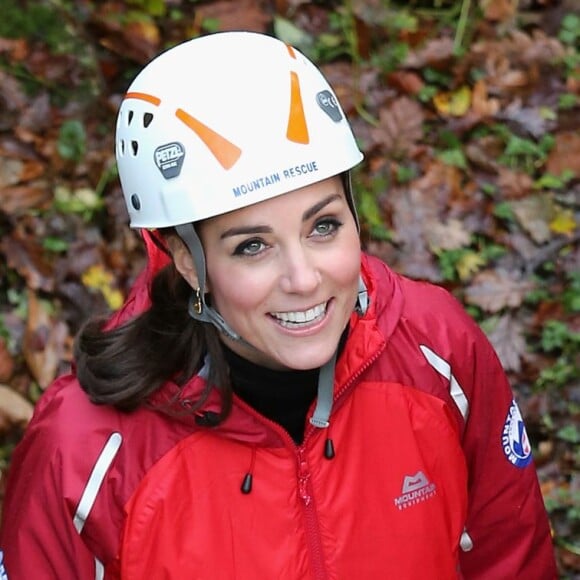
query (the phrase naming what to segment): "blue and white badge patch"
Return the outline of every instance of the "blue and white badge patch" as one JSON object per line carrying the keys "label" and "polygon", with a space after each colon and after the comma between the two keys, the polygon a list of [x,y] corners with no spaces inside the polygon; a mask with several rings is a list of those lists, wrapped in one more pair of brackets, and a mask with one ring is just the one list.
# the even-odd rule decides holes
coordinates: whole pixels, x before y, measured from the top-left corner
{"label": "blue and white badge patch", "polygon": [[8,576],[4,565],[4,556],[2,551],[0,549],[0,580],[8,580]]}
{"label": "blue and white badge patch", "polygon": [[531,447],[520,411],[517,404],[514,399],[511,405],[508,412],[502,433],[502,445],[503,451],[508,461],[518,468],[522,468],[528,465],[532,458]]}

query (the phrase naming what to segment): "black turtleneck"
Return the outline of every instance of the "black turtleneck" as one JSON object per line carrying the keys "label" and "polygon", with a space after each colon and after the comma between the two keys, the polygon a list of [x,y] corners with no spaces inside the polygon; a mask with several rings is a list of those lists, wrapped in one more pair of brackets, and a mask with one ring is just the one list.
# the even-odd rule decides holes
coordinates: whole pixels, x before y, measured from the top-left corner
{"label": "black turtleneck", "polygon": [[[303,442],[306,416],[311,405],[317,395],[319,368],[308,370],[273,370],[253,363],[235,353],[224,345],[225,358],[229,365],[233,391],[240,398],[265,417],[281,425],[289,434],[297,445]],[[344,347],[348,334],[348,325],[341,337],[338,349],[340,354]]]}
{"label": "black turtleneck", "polygon": [[230,369],[233,390],[235,394],[261,414],[282,426],[298,445],[302,442],[304,434],[305,420],[310,406],[316,397],[319,372],[318,368],[310,370],[275,370],[260,366],[241,357],[224,346],[225,357],[229,365]]}

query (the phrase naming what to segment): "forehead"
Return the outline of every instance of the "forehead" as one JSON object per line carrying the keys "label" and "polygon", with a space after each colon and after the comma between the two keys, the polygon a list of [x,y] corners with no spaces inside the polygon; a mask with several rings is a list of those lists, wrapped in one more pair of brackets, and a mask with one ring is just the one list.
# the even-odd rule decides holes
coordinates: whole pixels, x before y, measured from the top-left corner
{"label": "forehead", "polygon": [[339,194],[341,199],[346,202],[346,198],[342,181],[338,175],[313,184],[243,208],[204,220],[198,224],[200,233],[237,223],[256,223],[261,222],[265,219],[278,217],[282,219],[286,216],[295,213],[301,214],[325,198],[334,194]]}

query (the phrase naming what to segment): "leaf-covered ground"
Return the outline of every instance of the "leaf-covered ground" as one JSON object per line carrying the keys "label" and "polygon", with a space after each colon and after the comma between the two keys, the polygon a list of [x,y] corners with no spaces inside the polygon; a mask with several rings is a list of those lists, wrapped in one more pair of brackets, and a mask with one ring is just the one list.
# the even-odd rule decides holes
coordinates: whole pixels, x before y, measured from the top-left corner
{"label": "leaf-covered ground", "polygon": [[139,240],[129,229],[116,175],[113,151],[115,113],[126,87],[139,68],[162,49],[186,38],[215,30],[244,29],[271,32],[300,48],[320,64],[339,95],[367,157],[355,176],[365,247],[408,276],[446,285],[465,305],[490,338],[508,372],[527,421],[553,531],[561,578],[580,578],[580,11],[576,0],[348,1],[256,0],[100,2],[93,0],[3,0],[0,21],[0,471],[6,473],[11,452],[44,388],[70,364],[72,338],[86,316],[118,307],[144,261]]}

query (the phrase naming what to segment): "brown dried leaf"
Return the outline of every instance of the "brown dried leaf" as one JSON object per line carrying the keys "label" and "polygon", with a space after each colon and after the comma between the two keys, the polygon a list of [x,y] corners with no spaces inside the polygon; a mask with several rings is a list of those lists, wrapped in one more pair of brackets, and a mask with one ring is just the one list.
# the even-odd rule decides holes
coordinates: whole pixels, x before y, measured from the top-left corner
{"label": "brown dried leaf", "polygon": [[24,164],[23,162],[17,159],[8,159],[0,156],[0,200],[2,196],[2,189],[8,186],[16,184],[20,182]]}
{"label": "brown dried leaf", "polygon": [[45,291],[50,292],[54,290],[54,277],[51,267],[44,258],[43,252],[38,240],[25,235],[17,230],[9,235],[4,236],[0,242],[0,249],[5,256],[9,266],[17,271],[26,280],[28,288],[37,289],[41,289]]}
{"label": "brown dried leaf", "polygon": [[513,30],[511,34],[514,41],[516,54],[521,61],[527,64],[553,64],[554,60],[562,58],[565,54],[566,50],[560,41],[555,37],[548,36],[545,32],[537,28],[534,28],[531,36],[520,30]]}
{"label": "brown dried leaf", "polygon": [[51,317],[34,292],[29,290],[27,294],[28,298],[28,315],[26,329],[23,340],[23,354],[30,371],[42,389],[46,388],[55,379],[60,363],[65,357],[67,349],[67,342],[70,338],[68,329],[64,322],[55,320]]}
{"label": "brown dried leaf", "polygon": [[498,312],[505,308],[516,308],[520,306],[525,296],[535,288],[535,282],[528,280],[522,280],[518,274],[501,269],[495,270],[486,270],[481,272],[474,277],[473,282],[465,291],[465,298],[468,303],[475,305],[488,312]]}
{"label": "brown dried leaf", "polygon": [[580,177],[580,134],[577,132],[563,132],[556,134],[556,143],[549,156],[546,164],[546,168],[549,173],[559,176],[566,170],[573,172],[576,177]]}
{"label": "brown dried leaf", "polygon": [[27,57],[28,53],[28,44],[26,40],[22,39],[16,39],[0,38],[0,53],[8,53],[11,60],[18,61],[22,61]]}
{"label": "brown dried leaf", "polygon": [[520,99],[515,99],[496,117],[499,119],[507,121],[511,124],[516,126],[520,133],[526,133],[537,139],[543,136],[548,129],[549,122],[542,116],[538,108],[530,107],[523,107]]}
{"label": "brown dried leaf", "polygon": [[24,426],[28,423],[32,416],[34,408],[32,404],[21,395],[6,385],[0,383],[0,432],[5,432],[11,428],[17,426]]}
{"label": "brown dried leaf", "polygon": [[22,142],[17,139],[11,134],[7,134],[3,135],[0,135],[0,154],[2,157],[15,158],[22,160],[39,160],[39,157],[33,146]]}
{"label": "brown dried leaf", "polygon": [[13,76],[9,75],[2,70],[0,70],[0,101],[2,104],[1,110],[12,111],[18,110],[25,106],[27,99],[25,94],[20,85]]}
{"label": "brown dried leaf", "polygon": [[497,158],[500,156],[504,146],[502,140],[498,137],[491,135],[487,135],[469,142],[464,148],[465,154],[471,163],[487,172],[496,173],[500,170],[500,166],[497,162]]}
{"label": "brown dried leaf", "polygon": [[50,98],[48,93],[44,92],[29,103],[22,114],[19,125],[21,128],[26,129],[38,134],[42,130],[49,128],[53,121],[51,117],[51,113]]}
{"label": "brown dried leaf", "polygon": [[422,125],[424,118],[424,113],[421,107],[413,100],[406,97],[402,97],[393,102],[390,107],[381,109],[379,126],[372,131],[373,138],[384,147],[386,151],[396,156],[404,153],[408,151],[421,139],[423,134]]}
{"label": "brown dried leaf", "polygon": [[469,245],[471,240],[470,234],[465,228],[463,223],[459,220],[451,218],[445,224],[437,220],[432,220],[426,224],[425,231],[426,238],[431,250],[435,252],[439,250],[451,250],[460,248]]}
{"label": "brown dried leaf", "polygon": [[471,55],[480,62],[486,73],[486,80],[488,87],[494,92],[508,92],[528,85],[533,86],[538,80],[538,68],[543,65],[550,65],[558,58],[562,58],[565,52],[560,42],[553,38],[548,37],[540,31],[535,30],[532,36],[518,30],[512,30],[509,35],[501,39],[485,40],[477,42],[471,47]]}
{"label": "brown dried leaf", "polygon": [[423,191],[417,187],[393,192],[390,201],[392,205],[393,215],[394,240],[400,245],[399,260],[396,268],[403,273],[413,278],[430,280],[435,282],[441,280],[441,275],[435,263],[434,257],[427,245],[424,229],[425,223],[432,223],[436,218],[437,209],[431,198]]}
{"label": "brown dried leaf", "polygon": [[394,231],[393,233],[395,241],[403,244],[408,243],[415,245],[420,239],[424,245],[423,224],[426,221],[432,222],[436,217],[436,212],[432,205],[423,202],[426,201],[424,193],[418,188],[410,187],[412,188],[391,191],[389,200],[393,210],[393,221]]}
{"label": "brown dried leaf", "polygon": [[0,338],[0,382],[7,382],[13,374],[15,365],[14,358],[8,350],[6,344],[4,340]]}
{"label": "brown dried leaf", "polygon": [[390,73],[387,77],[388,84],[396,88],[401,92],[412,95],[419,93],[424,86],[424,82],[418,74],[414,72],[399,70]]}
{"label": "brown dried leaf", "polygon": [[452,60],[454,55],[453,39],[447,37],[443,38],[437,38],[430,40],[424,44],[421,50],[410,52],[404,62],[404,66],[410,68],[421,68],[427,66],[437,68],[444,65]]}
{"label": "brown dried leaf", "polygon": [[523,231],[515,231],[514,232],[504,233],[502,240],[505,245],[510,247],[518,253],[524,261],[528,264],[536,261],[540,253],[542,253],[543,249],[538,247]]}
{"label": "brown dried leaf", "polygon": [[27,68],[35,77],[40,78],[49,83],[65,82],[70,83],[69,89],[73,87],[73,78],[70,71],[76,66],[73,54],[52,54],[45,50],[38,44],[27,59]]}
{"label": "brown dried leaf", "polygon": [[516,199],[524,197],[532,190],[533,184],[532,178],[526,173],[516,171],[500,166],[497,184],[503,196],[508,199]]}
{"label": "brown dried leaf", "polygon": [[10,214],[19,214],[28,209],[34,208],[39,209],[51,200],[51,195],[46,185],[42,183],[35,184],[7,187],[0,189],[0,206],[5,213]]}
{"label": "brown dried leaf", "polygon": [[219,31],[240,30],[245,30],[261,32],[265,32],[271,19],[270,15],[264,10],[253,0],[221,0],[204,5],[200,5],[195,12],[195,17],[197,25],[201,27],[204,20],[208,19],[217,20],[219,23]]}
{"label": "brown dried leaf", "polygon": [[526,230],[535,242],[541,244],[546,242],[551,238],[550,223],[554,216],[554,205],[550,196],[546,194],[538,194],[540,195],[529,196],[523,199],[512,202],[512,209],[521,226]]}
{"label": "brown dried leaf", "polygon": [[489,20],[502,22],[511,19],[515,14],[517,6],[517,0],[480,0],[480,5],[483,11],[485,18]]}
{"label": "brown dried leaf", "polygon": [[521,371],[521,360],[526,351],[526,343],[523,324],[509,315],[503,315],[499,319],[493,330],[487,335],[494,348],[505,370],[517,372]]}
{"label": "brown dried leaf", "polygon": [[13,159],[0,157],[0,201],[3,201],[3,189],[9,186],[13,185],[34,179],[38,177],[44,173],[45,169],[44,165],[38,161],[23,161],[19,159]]}
{"label": "brown dried leaf", "polygon": [[98,5],[98,11],[91,13],[91,23],[98,31],[100,44],[114,53],[144,64],[150,60],[158,53],[161,42],[161,34],[159,28],[153,19],[144,14],[138,19],[132,19],[128,22],[121,16],[122,5],[118,3],[104,2]]}
{"label": "brown dried leaf", "polygon": [[26,97],[21,89],[20,85],[12,76],[7,74],[0,68],[0,131],[10,131],[14,125],[15,116],[20,109],[26,104]]}
{"label": "brown dried leaf", "polygon": [[465,188],[462,179],[461,171],[456,167],[436,161],[430,163],[423,176],[414,182],[414,186],[422,191],[425,195],[425,199],[424,203],[432,206],[434,213],[439,214],[449,207],[451,200],[456,199],[462,199],[465,194]]}
{"label": "brown dried leaf", "polygon": [[520,69],[510,69],[500,74],[493,76],[495,77],[490,77],[489,82],[490,86],[492,86],[496,89],[502,91],[509,91],[513,89],[518,89],[526,87],[530,82],[530,77],[528,73]]}
{"label": "brown dried leaf", "polygon": [[500,104],[498,99],[488,97],[488,91],[487,86],[484,80],[480,79],[474,85],[472,93],[472,102],[471,106],[474,113],[483,117],[495,115],[499,110]]}

